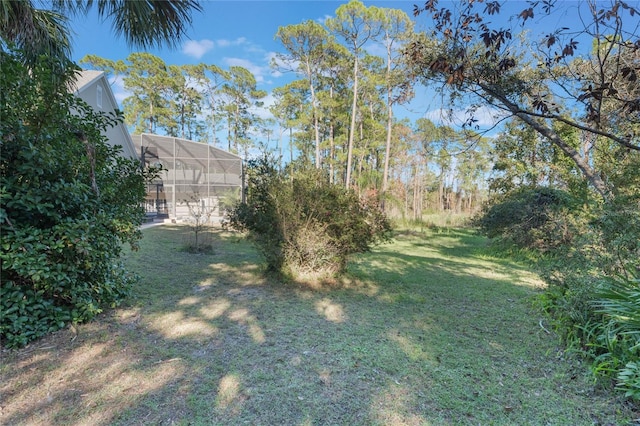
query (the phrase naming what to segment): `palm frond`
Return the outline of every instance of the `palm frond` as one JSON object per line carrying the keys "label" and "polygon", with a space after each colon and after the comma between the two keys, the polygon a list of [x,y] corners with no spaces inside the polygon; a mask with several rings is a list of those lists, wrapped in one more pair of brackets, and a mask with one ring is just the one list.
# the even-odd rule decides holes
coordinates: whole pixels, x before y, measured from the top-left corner
{"label": "palm frond", "polygon": [[636,335],[640,340],[640,280],[636,279],[628,279],[624,280],[618,280],[610,282],[606,287],[598,293],[598,300],[596,303],[597,311],[605,315],[611,322],[618,333],[626,335]]}
{"label": "palm frond", "polygon": [[[194,0],[140,0],[136,1],[118,0],[95,0],[99,12],[101,17],[108,17],[112,22],[112,28],[116,34],[122,36],[129,45],[145,48],[166,44],[172,47],[177,46],[192,22],[192,11],[202,11],[200,5]],[[90,0],[89,4],[94,4],[93,0]]]}
{"label": "palm frond", "polygon": [[25,63],[33,65],[37,62],[38,58],[42,55],[61,61],[66,61],[71,52],[70,35],[68,27],[68,19],[63,15],[54,11],[35,8],[32,2],[28,0],[20,1],[0,0],[0,34],[4,46],[13,46],[21,51]]}

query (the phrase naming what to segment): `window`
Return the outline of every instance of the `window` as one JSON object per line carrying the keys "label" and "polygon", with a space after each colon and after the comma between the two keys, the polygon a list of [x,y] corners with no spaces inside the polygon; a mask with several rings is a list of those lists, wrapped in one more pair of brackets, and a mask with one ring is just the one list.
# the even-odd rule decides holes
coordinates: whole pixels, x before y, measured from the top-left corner
{"label": "window", "polygon": [[96,98],[96,104],[98,108],[102,109],[102,88],[99,84],[97,87]]}

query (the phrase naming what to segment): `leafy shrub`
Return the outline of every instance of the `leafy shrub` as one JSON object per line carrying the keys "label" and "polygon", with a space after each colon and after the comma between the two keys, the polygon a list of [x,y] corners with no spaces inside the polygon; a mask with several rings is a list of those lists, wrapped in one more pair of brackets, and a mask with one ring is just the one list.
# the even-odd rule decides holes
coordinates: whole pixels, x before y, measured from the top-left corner
{"label": "leafy shrub", "polygon": [[518,189],[503,196],[493,203],[486,206],[474,222],[484,234],[491,238],[495,238],[522,248],[528,248],[546,251],[570,244],[574,236],[570,223],[568,212],[573,203],[569,194],[560,190],[544,187]]}
{"label": "leafy shrub", "polygon": [[572,200],[572,196],[562,191],[545,188],[528,188],[510,192],[486,208],[474,222],[484,233],[507,246],[534,251],[539,271],[549,286],[540,299],[544,308],[550,315],[556,329],[563,337],[569,351],[581,354],[589,361],[596,376],[616,380],[618,388],[634,399],[640,399],[640,286],[636,277],[640,270],[640,205],[637,192],[633,195],[625,193],[605,202],[589,202],[585,197],[576,197],[584,201],[580,206]]}
{"label": "leafy shrub", "polygon": [[62,327],[71,319],[68,312],[59,306],[55,306],[52,300],[45,298],[43,289],[36,291],[28,287],[16,285],[12,282],[4,283],[0,288],[0,325],[2,334],[10,346],[24,346],[30,341],[43,336]]}
{"label": "leafy shrub", "polygon": [[619,389],[624,390],[627,396],[638,399],[640,395],[638,372],[640,348],[640,284],[636,278],[640,268],[640,253],[637,248],[640,237],[640,212],[630,200],[616,199],[585,211],[581,220],[575,221],[580,231],[573,240],[573,247],[548,254],[543,263],[542,273],[549,285],[543,297],[545,307],[552,316],[557,329],[565,339],[570,351],[578,352],[591,362],[593,373],[598,377],[617,380]]}
{"label": "leafy shrub", "polygon": [[241,194],[238,188],[230,189],[223,192],[220,197],[218,201],[218,205],[219,211],[220,216],[226,216],[241,200]]}
{"label": "leafy shrub", "polygon": [[248,185],[246,202],[238,204],[229,214],[229,223],[235,229],[248,231],[265,258],[269,269],[279,271],[299,277],[306,274],[321,275],[333,275],[344,270],[348,258],[351,254],[369,251],[373,244],[383,241],[389,237],[390,224],[373,199],[363,201],[352,191],[330,184],[321,171],[311,170],[289,177],[279,172],[267,157],[250,163],[248,173]]}
{"label": "leafy shrub", "polygon": [[640,362],[629,362],[619,372],[617,376],[618,383],[618,387],[620,390],[625,392],[625,396],[636,400],[640,400]]}
{"label": "leafy shrub", "polygon": [[28,71],[11,53],[1,52],[0,95],[0,131],[2,147],[0,162],[0,224],[2,236],[0,259],[2,263],[0,302],[0,336],[7,347],[19,346],[69,323],[89,320],[105,308],[117,305],[128,293],[134,278],[124,270],[119,259],[123,243],[129,243],[134,247],[141,234],[138,228],[144,214],[141,205],[145,193],[144,179],[137,162],[119,156],[119,149],[107,144],[101,132],[116,123],[122,117],[97,112],[67,91],[67,86],[59,83],[69,80],[70,75],[53,77],[46,58]]}
{"label": "leafy shrub", "polygon": [[627,396],[640,400],[640,280],[634,278],[622,279],[608,280],[605,286],[598,292],[599,300],[595,302],[596,312],[602,314],[602,321],[591,344],[595,347],[596,368],[610,375],[616,374],[619,388],[625,391]]}
{"label": "leafy shrub", "polygon": [[590,256],[601,269],[609,276],[625,275],[629,271],[640,271],[640,199],[640,191],[635,198],[627,197],[618,197],[602,206],[594,212],[595,218],[591,221],[589,229],[583,233],[590,239],[583,245],[592,252]]}
{"label": "leafy shrub", "polygon": [[283,177],[268,159],[264,158],[259,160],[249,161],[246,173],[247,177],[247,186],[246,202],[240,202],[228,212],[228,224],[231,228],[241,231],[249,231],[250,237],[264,256],[269,269],[277,271],[282,267],[283,261],[282,248],[285,237],[280,219],[281,214],[278,210],[278,204],[280,200],[278,193],[286,188]]}

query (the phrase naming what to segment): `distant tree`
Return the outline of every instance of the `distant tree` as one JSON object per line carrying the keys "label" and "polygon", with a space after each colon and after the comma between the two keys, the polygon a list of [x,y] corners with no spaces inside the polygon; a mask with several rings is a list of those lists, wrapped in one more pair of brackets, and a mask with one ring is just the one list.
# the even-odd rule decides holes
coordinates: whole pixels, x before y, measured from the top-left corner
{"label": "distant tree", "polygon": [[[125,88],[132,94],[124,100],[126,122],[134,128],[134,132],[149,132],[154,133],[163,131],[170,136],[181,137],[200,141],[212,139],[214,143],[219,124],[222,119],[221,104],[221,87],[230,74],[215,65],[198,64],[192,65],[166,65],[162,59],[149,53],[133,53],[124,60],[114,61],[94,55],[87,55],[80,60],[81,64],[103,71],[109,76],[116,78],[122,76]],[[207,135],[207,126],[211,129],[213,135]]]}
{"label": "distant tree", "polygon": [[310,20],[303,23],[279,28],[276,36],[288,52],[288,55],[279,54],[278,57],[282,62],[290,64],[298,64],[295,70],[304,76],[307,81],[310,95],[310,101],[312,109],[315,145],[315,167],[320,168],[321,164],[318,102],[316,94],[316,87],[321,71],[320,66],[322,62],[325,46],[330,42],[329,35],[326,29],[316,22]]}
{"label": "distant tree", "polygon": [[486,188],[486,176],[490,169],[490,148],[488,138],[483,138],[476,135],[472,132],[464,132],[463,137],[470,141],[477,141],[473,144],[467,143],[468,146],[461,150],[456,157],[455,176],[455,185],[457,190],[455,211],[459,213],[466,213],[471,214],[477,212],[481,206],[482,202],[487,199]]}
{"label": "distant tree", "polygon": [[354,159],[352,174],[354,183],[359,193],[363,191],[372,190],[378,195],[382,180],[385,131],[385,126],[387,115],[385,100],[381,93],[385,91],[385,81],[384,60],[376,55],[365,54],[361,59],[359,93],[359,98],[356,116],[356,129],[354,146],[352,151]]}
{"label": "distant tree", "polygon": [[211,141],[215,146],[217,143],[217,133],[224,118],[224,116],[220,110],[220,90],[224,82],[229,78],[228,73],[216,65],[210,64],[198,64],[191,67],[190,76],[194,78],[197,86],[201,88],[207,115],[206,119],[207,124],[211,131]]}
{"label": "distant tree", "polygon": [[238,66],[231,66],[229,70],[229,78],[222,86],[220,90],[222,97],[223,109],[227,115],[228,137],[228,147],[229,151],[239,153],[241,146],[246,152],[250,143],[249,134],[249,129],[257,122],[258,118],[252,108],[262,105],[261,99],[268,95],[265,91],[257,89],[257,83],[254,75],[248,69]]}
{"label": "distant tree", "polygon": [[[275,88],[272,93],[275,100],[269,109],[271,113],[282,130],[289,130],[289,161],[293,162],[293,130],[296,125],[296,122],[300,114],[304,100],[299,97],[300,92],[294,89],[302,83],[298,80],[294,81],[283,86]],[[283,154],[282,132],[281,130],[278,144],[280,148],[280,166],[282,166],[282,160]]]}
{"label": "distant tree", "polygon": [[[301,96],[301,91],[297,90],[301,84],[300,80],[296,80],[284,86],[275,89],[272,93],[275,99],[274,104],[270,107],[270,111],[273,115],[281,128],[289,130],[290,163],[293,161],[293,130],[300,115],[304,101]],[[279,164],[282,165],[282,157]],[[282,143],[279,144],[282,148]],[[282,156],[282,152],[279,154]]]}
{"label": "distant tree", "polygon": [[349,59],[349,52],[344,46],[334,40],[325,46],[323,57],[321,83],[321,89],[317,95],[320,102],[320,115],[322,119],[326,141],[324,148],[327,152],[325,156],[325,163],[328,168],[330,183],[344,182],[346,169],[340,158],[342,153],[346,153],[346,143],[341,143],[342,139],[346,141],[344,129],[349,129],[344,125],[349,122],[348,117],[349,105],[343,101],[349,98],[349,91],[347,85],[350,78],[351,66]]}
{"label": "distant tree", "polygon": [[506,124],[504,132],[498,136],[494,142],[494,154],[493,175],[490,179],[490,189],[498,193],[505,193],[519,187],[528,186],[533,187],[540,186],[545,182],[553,186],[556,180],[552,178],[552,171],[549,167],[551,147],[546,138],[541,137],[530,127],[519,125],[514,120]]}
{"label": "distant tree", "polygon": [[171,106],[170,101],[166,96],[171,84],[171,79],[166,64],[161,58],[149,53],[132,53],[126,58],[127,64],[123,80],[125,89],[131,91],[131,96],[124,99],[123,104],[127,124],[133,126],[135,133],[156,133],[159,127],[166,128],[170,126]]}
{"label": "distant tree", "polygon": [[168,68],[168,85],[167,96],[170,110],[171,120],[168,124],[168,135],[184,138],[191,140],[201,140],[205,137],[204,132],[205,127],[202,121],[199,117],[204,105],[204,95],[201,90],[197,85],[201,80],[200,66],[196,65],[170,65]]}
{"label": "distant tree", "polygon": [[335,18],[328,19],[326,24],[330,30],[344,39],[353,59],[351,121],[349,129],[345,184],[347,188],[351,186],[352,161],[356,126],[358,91],[358,84],[361,71],[360,66],[361,57],[364,52],[364,45],[378,35],[381,30],[381,24],[375,15],[376,7],[366,7],[358,0],[351,0],[349,3],[342,5],[337,9]]}
{"label": "distant tree", "polygon": [[112,60],[95,55],[88,54],[78,61],[79,65],[87,66],[92,69],[103,71],[108,78],[117,78],[125,73],[127,69],[127,64],[122,60]]}
{"label": "distant tree", "polygon": [[413,96],[412,87],[413,83],[406,68],[406,62],[402,61],[401,52],[401,47],[413,38],[413,23],[403,11],[396,9],[380,9],[380,15],[383,20],[381,36],[381,41],[386,51],[385,64],[385,89],[387,112],[387,126],[382,187],[382,199],[383,203],[388,184],[389,166],[391,155],[392,132],[394,123],[393,110],[394,105],[408,102]]}

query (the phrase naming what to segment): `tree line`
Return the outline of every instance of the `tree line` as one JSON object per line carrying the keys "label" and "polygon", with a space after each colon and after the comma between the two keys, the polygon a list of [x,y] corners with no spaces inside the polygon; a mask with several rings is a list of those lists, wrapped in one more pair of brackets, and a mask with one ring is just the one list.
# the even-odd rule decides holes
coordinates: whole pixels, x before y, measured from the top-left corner
{"label": "tree line", "polygon": [[[168,65],[160,58],[149,53],[133,53],[123,60],[108,60],[91,54],[81,60],[82,65],[105,71],[113,77],[122,78],[125,89],[132,94],[123,101],[126,123],[136,132],[158,133],[211,143],[248,158],[255,149],[266,149],[265,139],[277,141],[276,153],[280,161],[298,169],[310,167],[324,170],[332,183],[363,192],[377,192],[391,213],[417,219],[425,211],[475,212],[486,197],[484,177],[489,170],[488,141],[468,130],[460,131],[448,126],[437,126],[425,117],[413,123],[394,117],[394,108],[410,101],[414,95],[414,82],[403,51],[417,36],[412,19],[401,10],[368,6],[355,0],[338,7],[334,17],[322,24],[311,20],[278,28],[275,36],[283,48],[271,65],[281,71],[294,71],[298,78],[272,91],[274,103],[268,107],[272,118],[262,118],[255,109],[263,106],[267,93],[257,89],[255,75],[241,66],[232,66],[226,69],[213,64]],[[284,148],[286,138],[289,150]]]}
{"label": "tree line", "polygon": [[[334,16],[323,23],[311,20],[279,28],[275,35],[283,48],[271,65],[281,71],[294,71],[299,78],[271,92],[275,102],[268,108],[273,118],[265,119],[256,113],[268,93],[257,89],[256,79],[249,70],[235,65],[226,70],[214,64],[170,65],[150,53],[134,53],[124,60],[113,61],[89,55],[81,63],[122,77],[125,87],[131,94],[124,102],[125,121],[137,132],[160,133],[213,143],[247,158],[255,148],[267,149],[263,139],[277,140],[277,155],[298,170],[311,167],[324,170],[332,183],[354,188],[360,193],[375,191],[388,213],[419,219],[425,211],[476,212],[491,191],[501,193],[519,183],[553,184],[563,188],[585,185],[607,199],[633,183],[612,164],[622,164],[625,170],[632,170],[639,146],[632,136],[637,129],[637,72],[633,64],[636,45],[615,20],[611,11],[592,9],[594,26],[586,26],[583,36],[595,43],[588,55],[572,58],[579,44],[562,28],[545,36],[542,43],[525,39],[515,44],[515,28],[490,28],[486,17],[500,14],[499,2],[484,2],[482,14],[474,3],[463,3],[456,21],[433,1],[415,9],[415,15],[430,15],[434,30],[430,33],[415,32],[413,20],[401,10],[367,6],[357,0],[338,6]],[[466,108],[470,117],[463,129],[436,125],[425,118],[411,122],[396,119],[393,108],[411,101],[419,83],[437,89],[453,108]],[[503,133],[490,140],[474,132],[474,111],[487,103],[506,118]],[[532,19],[534,8],[523,10],[517,18],[523,26]],[[526,168],[535,169],[537,176],[525,173]],[[287,138],[290,152],[283,150]]]}

